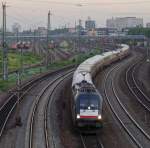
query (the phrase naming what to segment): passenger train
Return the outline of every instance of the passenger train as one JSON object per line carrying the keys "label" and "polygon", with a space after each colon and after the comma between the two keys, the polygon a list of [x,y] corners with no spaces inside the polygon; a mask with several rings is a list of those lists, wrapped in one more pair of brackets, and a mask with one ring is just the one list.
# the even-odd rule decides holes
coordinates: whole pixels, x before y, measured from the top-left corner
{"label": "passenger train", "polygon": [[120,48],[114,51],[104,53],[101,55],[97,55],[93,57],[88,59],[79,65],[75,72],[74,72],[72,84],[72,90],[73,98],[71,101],[72,116],[73,122],[75,127],[80,128],[84,128],[89,127],[93,129],[94,128],[101,128],[103,125],[103,118],[102,109],[103,99],[101,95],[96,88],[93,82],[93,79],[99,70],[105,66],[109,65],[114,62],[121,59],[125,58],[129,53],[129,46],[124,44],[122,44]]}

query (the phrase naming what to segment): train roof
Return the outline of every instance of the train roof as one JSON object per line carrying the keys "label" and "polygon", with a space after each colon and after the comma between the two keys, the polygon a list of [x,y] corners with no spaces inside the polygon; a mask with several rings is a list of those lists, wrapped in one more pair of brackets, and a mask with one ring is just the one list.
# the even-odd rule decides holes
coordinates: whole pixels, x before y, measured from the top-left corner
{"label": "train roof", "polygon": [[[84,80],[85,80],[89,83],[93,84],[91,74],[90,74],[92,70],[93,66],[95,66],[96,63],[103,61],[103,59],[107,58],[108,57],[113,54],[116,54],[122,51],[128,50],[129,48],[129,46],[124,44],[119,45],[121,46],[120,48],[114,51],[112,51],[106,52],[100,55],[97,55],[86,60],[82,63],[79,65],[74,74],[73,79],[72,86],[76,85],[76,84],[80,83]],[[84,77],[82,73],[85,72],[86,74]]]}
{"label": "train roof", "polygon": [[106,52],[100,55],[97,55],[86,60],[82,63],[80,64],[76,71],[78,71],[78,73],[81,71],[85,71],[90,73],[91,71],[92,66],[96,64],[98,62],[99,62],[105,58],[113,54],[112,53],[116,54],[114,53],[120,53],[118,52],[128,50],[129,46],[124,44],[121,44],[121,48],[117,49],[118,50]]}
{"label": "train roof", "polygon": [[78,91],[82,93],[96,93],[96,91],[95,87],[81,87]]}
{"label": "train roof", "polygon": [[76,85],[74,84],[79,84],[84,80],[88,81],[87,82],[87,83],[92,84],[93,84],[92,79],[90,73],[87,73],[84,77],[84,74],[83,76],[81,71],[76,71],[73,76],[73,79],[72,86]]}

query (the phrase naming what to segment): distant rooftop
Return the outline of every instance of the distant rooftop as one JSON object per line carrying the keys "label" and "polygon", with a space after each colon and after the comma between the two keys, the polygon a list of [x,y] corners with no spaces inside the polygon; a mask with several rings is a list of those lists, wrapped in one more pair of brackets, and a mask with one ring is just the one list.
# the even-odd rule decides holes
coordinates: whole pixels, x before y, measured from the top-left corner
{"label": "distant rooftop", "polygon": [[134,18],[139,18],[137,17],[112,17],[112,19],[122,19],[129,18],[133,19]]}

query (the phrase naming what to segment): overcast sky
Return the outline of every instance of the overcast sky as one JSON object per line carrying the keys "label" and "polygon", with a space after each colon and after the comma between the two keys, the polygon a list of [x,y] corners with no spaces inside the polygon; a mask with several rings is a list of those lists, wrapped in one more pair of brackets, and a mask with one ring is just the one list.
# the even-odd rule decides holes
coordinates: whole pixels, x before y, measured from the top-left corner
{"label": "overcast sky", "polygon": [[[46,26],[47,22],[47,16],[48,10],[51,10],[52,14],[51,18],[52,24],[52,28],[61,27],[65,25],[72,27],[75,23],[76,20],[77,22],[80,18],[84,22],[87,18],[89,15],[92,19],[96,20],[97,27],[104,27],[106,23],[106,18],[125,16],[131,16],[142,17],[144,18],[144,22],[150,22],[150,0],[6,0],[8,6],[7,9],[7,23],[8,28],[11,28],[12,24],[16,22],[20,24],[21,24],[22,28],[27,29],[31,28],[32,29],[36,28],[38,26]],[[0,9],[1,17],[2,15],[2,9]],[[1,20],[0,23],[2,22]]]}

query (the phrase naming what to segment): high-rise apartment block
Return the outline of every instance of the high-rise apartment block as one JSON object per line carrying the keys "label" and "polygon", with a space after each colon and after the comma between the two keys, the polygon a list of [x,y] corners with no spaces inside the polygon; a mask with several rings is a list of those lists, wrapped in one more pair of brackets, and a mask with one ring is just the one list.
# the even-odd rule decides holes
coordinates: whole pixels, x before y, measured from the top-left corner
{"label": "high-rise apartment block", "polygon": [[107,19],[106,26],[107,24],[107,28],[115,28],[119,31],[122,31],[122,29],[127,28],[142,27],[143,27],[143,18],[129,17],[119,17],[115,18]]}
{"label": "high-rise apartment block", "polygon": [[85,21],[85,29],[87,30],[91,30],[96,28],[96,25],[94,20],[91,20],[90,16],[89,18],[88,16],[88,20]]}

